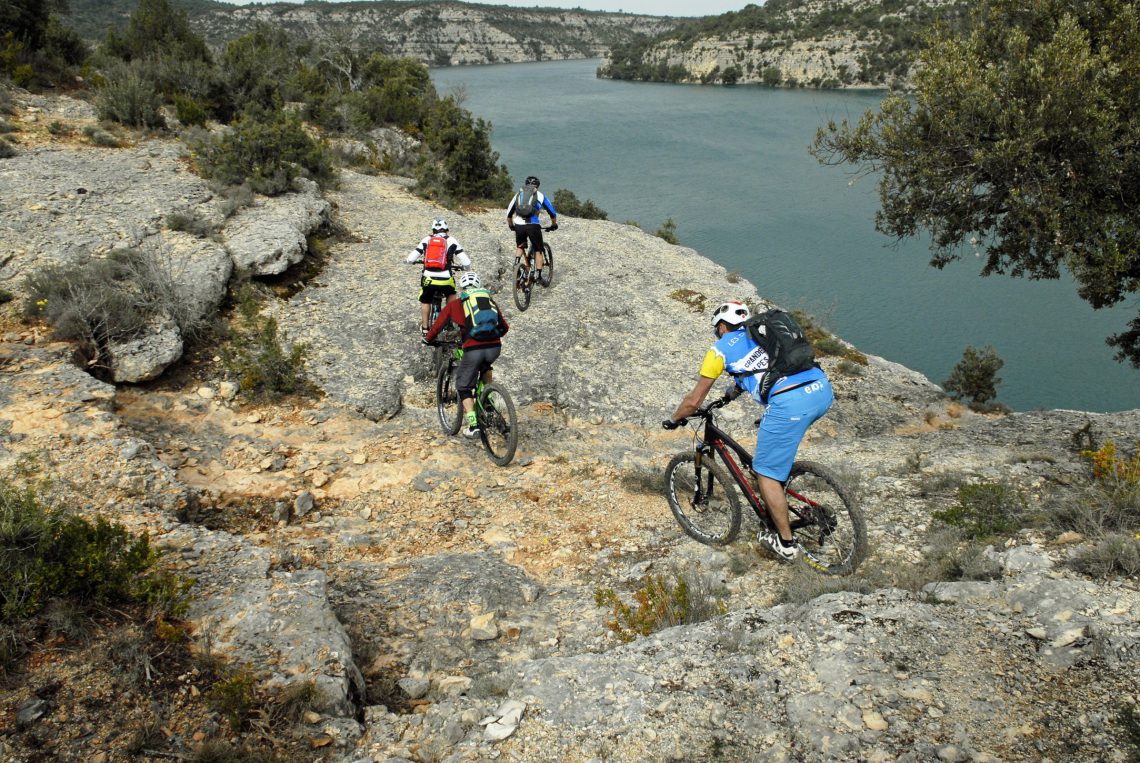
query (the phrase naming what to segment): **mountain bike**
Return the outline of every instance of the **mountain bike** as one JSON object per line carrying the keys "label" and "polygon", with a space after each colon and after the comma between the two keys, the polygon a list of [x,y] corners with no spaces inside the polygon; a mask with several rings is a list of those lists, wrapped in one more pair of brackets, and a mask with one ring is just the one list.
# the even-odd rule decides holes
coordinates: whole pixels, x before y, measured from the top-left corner
{"label": "mountain bike", "polygon": [[[544,241],[543,249],[544,255],[544,266],[541,276],[536,280],[534,274],[534,269],[536,249],[532,243],[526,254],[525,260],[515,257],[515,272],[514,301],[520,311],[524,311],[530,306],[532,286],[536,282],[547,289],[552,283],[554,268],[554,259],[551,247]],[[555,226],[543,227],[544,232],[551,232]]]}
{"label": "mountain bike", "polygon": [[[518,439],[517,418],[513,401],[507,391],[498,384],[485,384],[481,377],[484,369],[480,369],[474,393],[474,404],[481,441],[490,458],[496,465],[505,466],[511,461],[516,451]],[[464,419],[462,405],[459,399],[454,376],[464,352],[457,340],[438,343],[448,359],[438,370],[436,385],[437,415],[442,429],[447,435],[455,435],[461,427]]]}
{"label": "mountain bike", "polygon": [[[446,304],[446,298],[437,292],[435,292],[429,305],[428,327],[433,326]],[[431,373],[434,374],[438,372],[444,357],[444,350],[441,344],[437,344],[432,347],[432,353],[430,365]],[[453,323],[443,328],[438,336],[441,343],[455,341],[459,335],[459,329]],[[452,270],[458,272],[464,269],[458,266],[453,266]],[[415,265],[420,263],[410,263]]]}
{"label": "mountain bike", "polygon": [[[722,398],[699,408],[690,418],[699,418],[695,449],[673,457],[666,470],[666,496],[674,516],[686,534],[698,541],[714,547],[729,545],[740,531],[741,511],[738,494],[726,477],[725,469],[762,524],[774,530],[768,507],[754,489],[742,466],[752,464],[752,455],[714,423],[714,411],[730,402]],[[808,564],[817,571],[832,575],[845,575],[854,571],[867,554],[866,526],[862,513],[839,478],[825,466],[809,461],[796,461],[784,486],[789,509],[790,526]]]}

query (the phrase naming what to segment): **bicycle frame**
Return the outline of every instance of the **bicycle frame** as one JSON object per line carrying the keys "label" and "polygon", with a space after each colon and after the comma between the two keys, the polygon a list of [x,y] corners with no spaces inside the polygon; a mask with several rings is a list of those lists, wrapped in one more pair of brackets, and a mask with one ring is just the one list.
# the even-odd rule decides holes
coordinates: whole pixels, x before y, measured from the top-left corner
{"label": "bicycle frame", "polygon": [[[767,505],[753,488],[752,480],[746,476],[740,464],[750,464],[753,460],[753,455],[713,422],[713,410],[724,405],[719,400],[693,414],[702,418],[704,422],[704,433],[701,440],[697,446],[696,467],[699,473],[703,457],[718,454],[728,469],[733,479],[760,520],[766,525],[771,525],[770,513]],[[789,522],[792,530],[815,524],[814,518],[806,517],[793,505],[789,505]],[[788,491],[788,495],[814,508],[819,508],[817,503],[794,491]]]}

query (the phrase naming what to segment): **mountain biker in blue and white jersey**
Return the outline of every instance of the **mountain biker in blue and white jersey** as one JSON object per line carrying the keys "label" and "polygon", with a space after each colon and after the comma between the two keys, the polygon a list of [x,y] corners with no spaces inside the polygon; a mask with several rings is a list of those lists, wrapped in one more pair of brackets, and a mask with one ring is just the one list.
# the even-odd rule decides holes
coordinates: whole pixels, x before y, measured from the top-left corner
{"label": "mountain biker in blue and white jersey", "polygon": [[458,241],[450,237],[448,224],[443,218],[438,218],[433,221],[430,235],[421,240],[420,244],[405,258],[408,265],[423,261],[424,265],[421,281],[421,291],[419,297],[421,317],[421,335],[426,335],[429,329],[430,306],[437,292],[449,303],[457,299],[456,285],[451,268],[461,269],[471,267],[471,261]]}
{"label": "mountain biker in blue and white jersey", "polygon": [[800,550],[791,531],[784,487],[799,447],[810,425],[823,416],[831,406],[834,396],[827,376],[818,366],[774,380],[766,399],[762,399],[761,392],[769,361],[767,353],[753,340],[744,324],[750,316],[750,309],[743,303],[732,301],[717,306],[711,320],[717,341],[708,352],[701,366],[697,383],[681,402],[671,417],[662,423],[666,429],[675,429],[681,420],[691,415],[699,408],[718,377],[725,371],[734,377],[735,385],[725,395],[729,400],[746,391],[759,403],[767,406],[757,437],[756,449],[751,468],[756,476],[760,495],[768,507],[777,533],[763,529],[757,539],[783,560],[790,561],[797,557]]}
{"label": "mountain biker in blue and white jersey", "polygon": [[[522,190],[514,195],[506,211],[508,226],[515,234],[517,252],[516,257],[521,260],[526,254],[526,242],[530,241],[536,253],[534,278],[539,279],[544,262],[543,233],[539,215],[545,209],[551,220],[550,230],[558,229],[557,214],[549,198],[537,190],[541,182],[534,176],[527,176]],[[524,203],[533,198],[533,211],[524,208]]]}

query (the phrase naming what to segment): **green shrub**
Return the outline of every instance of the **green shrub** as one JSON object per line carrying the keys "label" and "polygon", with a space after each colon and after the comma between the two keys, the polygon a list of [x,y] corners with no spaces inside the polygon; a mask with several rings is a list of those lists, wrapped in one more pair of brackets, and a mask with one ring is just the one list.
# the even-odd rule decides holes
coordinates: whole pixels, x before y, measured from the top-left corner
{"label": "green shrub", "polygon": [[676,245],[680,243],[676,235],[676,222],[669,216],[657,230],[655,235],[668,243]]}
{"label": "green shrub", "polygon": [[238,293],[238,315],[234,321],[232,337],[228,345],[222,348],[221,357],[228,377],[236,379],[241,389],[263,399],[275,400],[290,394],[306,391],[308,387],[303,372],[304,361],[307,355],[307,347],[300,343],[292,344],[288,350],[283,348],[277,334],[278,330],[275,318],[261,316],[257,295],[253,287],[243,284]]}
{"label": "green shrub", "polygon": [[308,177],[323,186],[329,186],[335,181],[336,170],[326,143],[310,136],[297,117],[280,110],[270,112],[253,110],[244,113],[231,130],[219,136],[192,136],[191,141],[195,165],[199,174],[224,186],[248,185],[253,191],[266,195],[277,195],[291,190],[295,177]]}
{"label": "green shrub", "polygon": [[120,146],[120,140],[107,131],[89,124],[83,129],[83,133],[93,144],[103,147],[116,148]]}
{"label": "green shrub", "polygon": [[10,158],[17,155],[17,151],[13,146],[13,145],[0,136],[0,159]]}
{"label": "green shrub", "polygon": [[511,177],[505,165],[499,164],[499,154],[491,149],[491,125],[484,120],[475,118],[457,103],[454,97],[450,96],[436,102],[424,117],[424,143],[426,151],[416,168],[417,194],[451,203],[476,200],[502,200],[510,195],[512,186]]}
{"label": "green shrub", "polygon": [[95,106],[100,119],[108,120],[135,127],[151,128],[165,126],[160,111],[162,99],[155,82],[144,70],[142,64],[116,64],[107,71],[104,84],[98,89]]}
{"label": "green shrub", "polygon": [[558,189],[553,195],[553,204],[559,215],[566,215],[586,219],[599,219],[604,220],[608,219],[607,213],[596,205],[590,199],[582,203],[572,191],[565,189]]}
{"label": "green shrub", "polygon": [[157,555],[145,534],[133,538],[123,526],[98,516],[93,522],[65,512],[46,508],[31,489],[22,490],[0,480],[0,619],[4,643],[0,645],[0,671],[22,651],[32,630],[21,626],[40,615],[51,600],[61,599],[86,610],[136,604],[148,605],[154,613],[181,616],[188,602],[189,582],[155,569]]}
{"label": "green shrub", "polygon": [[177,94],[173,96],[175,115],[179,122],[186,126],[205,126],[209,113],[207,106],[201,101],[191,96]]}
{"label": "green shrub", "polygon": [[1004,363],[991,345],[979,350],[969,345],[964,351],[962,358],[953,368],[948,379],[943,384],[944,389],[957,400],[967,399],[972,407],[982,407],[997,397],[996,387],[1002,382],[997,373]]}
{"label": "green shrub", "polygon": [[179,274],[171,272],[167,262],[151,251],[127,250],[99,259],[91,259],[72,265],[50,265],[29,275],[25,281],[26,299],[24,311],[28,318],[41,318],[51,324],[59,338],[81,341],[95,360],[104,359],[107,344],[136,336],[156,320],[171,319],[177,324],[184,338],[193,338],[199,335],[206,323],[206,318],[198,312],[197,304],[186,297],[179,287]]}
{"label": "green shrub", "polygon": [[646,577],[634,595],[635,606],[626,605],[614,590],[607,588],[595,589],[595,602],[597,606],[610,608],[613,617],[606,625],[625,644],[638,638],[674,625],[698,623],[726,613],[725,603],[718,599],[704,576],[689,571],[673,574],[670,581],[662,575]]}
{"label": "green shrub", "polygon": [[947,525],[957,528],[969,539],[984,539],[1009,533],[1017,529],[1025,511],[1024,499],[1016,487],[1004,482],[984,482],[960,486],[957,492],[957,504],[949,509],[932,513],[933,518]]}
{"label": "green shrub", "polygon": [[256,678],[246,670],[239,670],[214,683],[206,693],[207,700],[211,707],[225,717],[235,731],[243,726],[256,703]]}
{"label": "green shrub", "polygon": [[10,292],[4,289],[0,289],[0,305],[5,304],[14,300],[15,296]]}

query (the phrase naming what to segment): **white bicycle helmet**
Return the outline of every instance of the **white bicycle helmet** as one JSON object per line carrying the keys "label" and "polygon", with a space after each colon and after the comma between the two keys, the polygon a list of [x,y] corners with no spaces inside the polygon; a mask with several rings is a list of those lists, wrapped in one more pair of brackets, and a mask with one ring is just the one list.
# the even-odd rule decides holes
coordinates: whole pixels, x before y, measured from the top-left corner
{"label": "white bicycle helmet", "polygon": [[751,313],[748,306],[738,301],[729,301],[719,305],[713,312],[711,320],[711,324],[715,336],[717,326],[721,321],[733,328],[739,327],[750,317]]}
{"label": "white bicycle helmet", "polygon": [[481,278],[474,272],[469,271],[463,273],[458,280],[458,285],[460,289],[477,288],[482,288]]}
{"label": "white bicycle helmet", "polygon": [[449,231],[449,227],[446,221],[442,218],[438,218],[433,221],[431,230],[433,234],[443,233]]}

